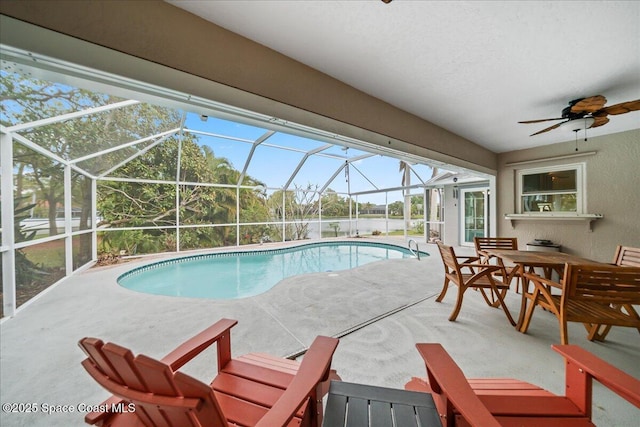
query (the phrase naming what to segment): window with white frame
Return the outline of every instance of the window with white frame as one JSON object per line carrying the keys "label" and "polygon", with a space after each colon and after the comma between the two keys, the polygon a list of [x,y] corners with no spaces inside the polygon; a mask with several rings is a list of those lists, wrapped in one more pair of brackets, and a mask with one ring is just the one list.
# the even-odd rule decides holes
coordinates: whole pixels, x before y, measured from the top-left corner
{"label": "window with white frame", "polygon": [[542,215],[554,213],[574,213],[581,214],[585,212],[584,206],[586,198],[584,182],[585,164],[576,164],[530,169],[524,169],[517,171],[518,213],[534,213]]}

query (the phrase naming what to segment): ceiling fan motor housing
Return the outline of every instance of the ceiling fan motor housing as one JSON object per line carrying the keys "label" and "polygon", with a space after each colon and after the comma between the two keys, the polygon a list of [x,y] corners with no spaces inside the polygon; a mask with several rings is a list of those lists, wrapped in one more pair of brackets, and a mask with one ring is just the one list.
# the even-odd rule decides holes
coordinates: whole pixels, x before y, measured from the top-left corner
{"label": "ceiling fan motor housing", "polygon": [[562,118],[566,118],[570,120],[581,118],[588,114],[587,113],[583,111],[579,112],[572,112],[571,110],[573,106],[574,105],[570,105],[566,107],[562,110]]}

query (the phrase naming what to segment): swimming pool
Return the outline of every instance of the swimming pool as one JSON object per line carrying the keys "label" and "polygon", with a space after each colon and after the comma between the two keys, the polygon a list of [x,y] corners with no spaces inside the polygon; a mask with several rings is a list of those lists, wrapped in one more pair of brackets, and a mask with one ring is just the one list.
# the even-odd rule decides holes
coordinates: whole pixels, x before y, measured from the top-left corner
{"label": "swimming pool", "polygon": [[[233,299],[255,296],[268,290],[285,278],[302,274],[346,270],[379,260],[407,258],[413,256],[407,248],[389,244],[362,242],[322,242],[269,250],[224,252],[176,258],[140,267],[123,274],[117,280],[120,285],[130,290],[159,295],[219,299]],[[421,252],[421,256],[427,256],[427,253]]]}

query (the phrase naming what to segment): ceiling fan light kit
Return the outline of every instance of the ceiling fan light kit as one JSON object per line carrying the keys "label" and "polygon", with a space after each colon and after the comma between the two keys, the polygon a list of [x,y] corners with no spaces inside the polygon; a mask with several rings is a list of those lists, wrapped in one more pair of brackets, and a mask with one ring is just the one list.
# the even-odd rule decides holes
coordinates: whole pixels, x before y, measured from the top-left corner
{"label": "ceiling fan light kit", "polygon": [[567,131],[571,131],[576,132],[583,130],[590,129],[595,122],[595,119],[589,115],[585,117],[571,120],[564,122],[560,125],[560,129]]}

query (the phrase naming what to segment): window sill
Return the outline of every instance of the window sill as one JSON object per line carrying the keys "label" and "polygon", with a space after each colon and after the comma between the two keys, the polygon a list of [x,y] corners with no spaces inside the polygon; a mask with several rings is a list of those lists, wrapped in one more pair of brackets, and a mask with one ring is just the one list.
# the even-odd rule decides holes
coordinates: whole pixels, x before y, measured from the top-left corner
{"label": "window sill", "polygon": [[589,231],[592,231],[592,225],[593,221],[603,218],[603,214],[580,214],[564,212],[559,212],[555,213],[551,212],[547,212],[543,213],[512,214],[505,214],[504,219],[510,220],[512,228],[515,228],[515,222],[523,220],[528,221],[546,221],[550,220],[559,221],[588,221],[589,225]]}

